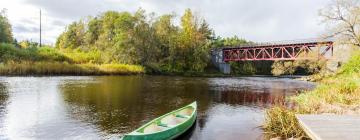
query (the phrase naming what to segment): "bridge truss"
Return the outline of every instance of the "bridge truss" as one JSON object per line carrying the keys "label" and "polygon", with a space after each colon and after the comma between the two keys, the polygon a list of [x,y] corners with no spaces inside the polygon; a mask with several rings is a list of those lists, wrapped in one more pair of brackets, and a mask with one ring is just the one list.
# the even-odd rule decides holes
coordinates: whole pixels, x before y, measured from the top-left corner
{"label": "bridge truss", "polygon": [[307,41],[287,43],[273,43],[257,44],[228,48],[223,48],[222,50],[223,62],[238,61],[247,61],[268,60],[272,61],[277,60],[288,60],[311,59],[317,59],[322,58],[329,59],[329,54],[331,58],[333,55],[333,41],[319,41],[315,40],[311,41]]}

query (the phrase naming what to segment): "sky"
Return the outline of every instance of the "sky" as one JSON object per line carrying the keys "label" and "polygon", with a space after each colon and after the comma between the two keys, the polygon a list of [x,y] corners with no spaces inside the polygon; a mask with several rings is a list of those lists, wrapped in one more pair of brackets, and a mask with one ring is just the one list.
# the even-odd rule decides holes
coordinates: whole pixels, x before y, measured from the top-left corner
{"label": "sky", "polygon": [[124,11],[134,12],[141,7],[149,13],[154,12],[158,15],[171,13],[175,13],[179,17],[184,13],[185,9],[189,8],[194,11],[197,15],[205,19],[218,36],[227,37],[235,36],[257,42],[266,42],[301,39],[315,38],[326,32],[325,24],[321,24],[321,19],[318,15],[319,10],[328,4],[331,0],[175,0],[80,0],[0,0],[0,9],[6,8],[8,17],[12,25],[14,37],[18,40],[26,40],[39,41],[39,10],[42,9],[42,14],[43,42],[50,44],[55,44],[57,36],[65,30],[66,26],[72,22],[77,21],[88,16],[95,16],[109,10]]}

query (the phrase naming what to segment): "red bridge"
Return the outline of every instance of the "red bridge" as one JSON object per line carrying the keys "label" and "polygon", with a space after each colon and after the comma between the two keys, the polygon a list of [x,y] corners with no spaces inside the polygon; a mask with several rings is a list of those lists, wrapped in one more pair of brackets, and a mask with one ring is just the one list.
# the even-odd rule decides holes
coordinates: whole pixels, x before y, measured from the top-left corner
{"label": "red bridge", "polygon": [[328,41],[316,39],[311,40],[305,40],[289,41],[283,42],[267,43],[251,44],[243,46],[231,47],[222,49],[222,56],[223,62],[236,61],[247,61],[268,60],[272,60],[270,61],[279,60],[290,60],[307,59],[322,58],[329,59],[329,55],[333,57],[333,41]]}

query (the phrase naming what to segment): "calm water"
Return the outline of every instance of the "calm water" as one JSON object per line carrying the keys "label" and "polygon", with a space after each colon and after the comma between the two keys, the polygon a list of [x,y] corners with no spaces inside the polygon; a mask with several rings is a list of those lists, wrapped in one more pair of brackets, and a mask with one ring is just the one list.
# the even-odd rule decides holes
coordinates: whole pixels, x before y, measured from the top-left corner
{"label": "calm water", "polygon": [[181,107],[194,101],[198,101],[198,117],[195,126],[180,139],[202,139],[206,140],[229,139],[262,139],[262,131],[259,127],[263,121],[264,109],[279,101],[283,101],[285,96],[296,94],[300,90],[309,89],[315,86],[311,83],[284,78],[255,77],[233,78],[192,78],[157,76],[96,76],[94,77],[0,77],[0,139],[114,139],[169,111]]}

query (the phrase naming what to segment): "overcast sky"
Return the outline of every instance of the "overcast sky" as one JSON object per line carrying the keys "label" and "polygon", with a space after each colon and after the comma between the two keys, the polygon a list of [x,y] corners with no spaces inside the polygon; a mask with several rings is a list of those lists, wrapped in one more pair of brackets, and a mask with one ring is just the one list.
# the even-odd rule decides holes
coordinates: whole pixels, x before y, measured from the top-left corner
{"label": "overcast sky", "polygon": [[46,43],[54,44],[58,35],[63,32],[66,26],[72,22],[88,16],[95,16],[107,10],[126,11],[134,12],[141,7],[148,12],[154,12],[158,15],[166,13],[175,13],[180,17],[186,8],[190,8],[206,20],[219,36],[227,37],[236,35],[239,37],[249,40],[262,42],[299,39],[314,38],[325,32],[324,24],[322,25],[318,16],[318,11],[331,1],[329,0],[175,0],[81,0],[0,0],[0,9],[6,8],[8,17],[12,25],[14,35],[16,39],[21,40],[27,39],[35,41],[39,41],[39,9],[42,9],[43,17],[43,38]]}

